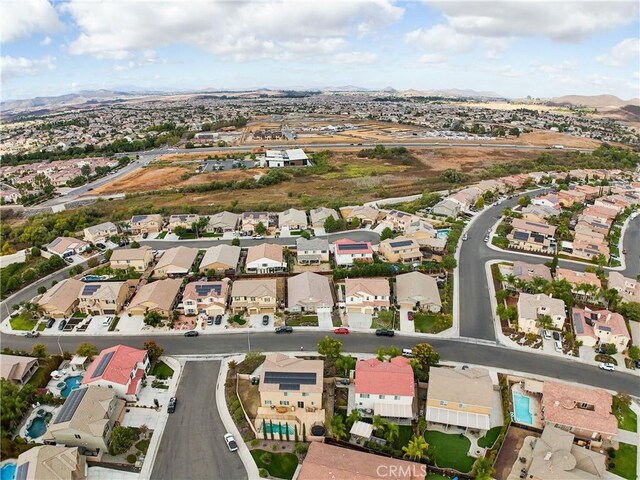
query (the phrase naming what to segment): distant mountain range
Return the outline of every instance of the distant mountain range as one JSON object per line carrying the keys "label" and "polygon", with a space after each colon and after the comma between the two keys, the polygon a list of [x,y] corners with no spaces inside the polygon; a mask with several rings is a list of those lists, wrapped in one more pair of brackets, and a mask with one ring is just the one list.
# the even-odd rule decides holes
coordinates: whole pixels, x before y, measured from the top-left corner
{"label": "distant mountain range", "polygon": [[612,95],[597,95],[593,96],[571,95],[552,98],[549,103],[556,105],[565,105],[580,106],[592,108],[621,108],[629,105],[636,106],[640,106],[640,98],[634,98],[627,100],[620,99],[619,97]]}

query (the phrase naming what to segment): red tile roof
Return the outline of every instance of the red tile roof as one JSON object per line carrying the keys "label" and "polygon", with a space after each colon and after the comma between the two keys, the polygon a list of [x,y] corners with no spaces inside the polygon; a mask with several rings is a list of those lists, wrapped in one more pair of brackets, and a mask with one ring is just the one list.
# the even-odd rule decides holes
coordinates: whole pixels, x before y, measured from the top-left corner
{"label": "red tile roof", "polygon": [[[347,239],[340,239],[334,242],[336,253],[343,255],[366,254],[373,254],[372,246],[370,242],[362,241],[354,241]],[[360,249],[356,249],[342,248],[346,245],[360,245],[363,247]]]}
{"label": "red tile roof", "polygon": [[375,358],[364,361],[359,361],[356,365],[355,388],[356,393],[363,393],[383,395],[415,396],[415,391],[414,376],[413,371],[408,359],[401,357],[394,357],[388,362],[382,362]]}
{"label": "red tile roof", "polygon": [[[131,372],[137,369],[137,364],[143,362],[147,352],[143,350],[133,348],[123,345],[118,345],[101,351],[99,355],[94,359],[87,369],[87,373],[84,377],[82,384],[89,384],[98,380],[104,380],[123,385],[128,385],[131,376]],[[93,375],[103,358],[112,351],[113,354],[101,375],[93,377]]]}
{"label": "red tile roof", "polygon": [[137,391],[138,385],[144,375],[144,370],[140,369],[138,369],[127,390],[127,395],[133,395],[137,393]]}

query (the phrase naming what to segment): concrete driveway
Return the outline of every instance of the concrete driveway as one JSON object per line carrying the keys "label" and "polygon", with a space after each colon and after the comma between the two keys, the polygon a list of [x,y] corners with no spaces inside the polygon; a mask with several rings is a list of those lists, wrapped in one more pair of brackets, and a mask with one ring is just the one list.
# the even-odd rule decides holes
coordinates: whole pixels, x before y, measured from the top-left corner
{"label": "concrete driveway", "polygon": [[370,329],[372,321],[372,315],[368,314],[356,313],[348,313],[347,315],[349,327],[353,328],[366,329]]}
{"label": "concrete driveway", "polygon": [[415,327],[414,322],[408,319],[408,315],[409,309],[399,309],[400,325],[400,331],[404,333],[415,333]]}
{"label": "concrete driveway", "polygon": [[259,329],[272,329],[274,324],[273,314],[268,314],[269,320],[269,324],[264,326],[262,322],[264,314],[257,314],[255,315],[251,315],[249,322],[252,328]]}
{"label": "concrete driveway", "polygon": [[186,362],[177,392],[177,405],[175,413],[169,415],[158,451],[150,478],[154,480],[195,480],[215,478],[228,480],[247,479],[246,471],[237,453],[229,452],[223,439],[226,432],[218,411],[215,392],[220,365],[219,361]]}
{"label": "concrete driveway", "polygon": [[318,320],[318,327],[321,328],[333,328],[333,325],[331,311],[324,311],[320,310],[317,312]]}

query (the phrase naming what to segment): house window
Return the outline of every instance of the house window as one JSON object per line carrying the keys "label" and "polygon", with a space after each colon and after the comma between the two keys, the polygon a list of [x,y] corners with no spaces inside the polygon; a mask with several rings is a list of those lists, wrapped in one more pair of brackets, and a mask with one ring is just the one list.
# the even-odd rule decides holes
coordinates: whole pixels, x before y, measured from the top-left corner
{"label": "house window", "polygon": [[265,400],[265,405],[272,405],[272,400]]}
{"label": "house window", "polygon": [[74,434],[74,436],[76,439],[80,439],[82,438],[81,435],[77,434]]}
{"label": "house window", "polygon": [[289,405],[289,401],[280,400],[282,401],[279,402],[281,406],[287,406]]}
{"label": "house window", "polygon": [[458,404],[459,408],[463,409],[466,408],[465,404],[461,403]]}
{"label": "house window", "polygon": [[308,392],[304,392],[303,391],[302,396],[305,397],[309,396],[309,393]]}
{"label": "house window", "polygon": [[370,394],[360,394],[361,398],[370,398]]}
{"label": "house window", "polygon": [[448,402],[446,401],[440,401],[440,405],[443,406],[447,406],[448,404]]}
{"label": "house window", "polygon": [[394,400],[400,400],[400,396],[396,395],[394,396]]}
{"label": "house window", "polygon": [[379,399],[385,399],[385,395],[379,395]]}
{"label": "house window", "polygon": [[302,401],[298,401],[297,403],[297,407],[300,408],[304,408],[304,402]]}
{"label": "house window", "polygon": [[283,395],[285,396],[288,396],[289,394],[289,393],[285,391],[284,393],[283,391]]}

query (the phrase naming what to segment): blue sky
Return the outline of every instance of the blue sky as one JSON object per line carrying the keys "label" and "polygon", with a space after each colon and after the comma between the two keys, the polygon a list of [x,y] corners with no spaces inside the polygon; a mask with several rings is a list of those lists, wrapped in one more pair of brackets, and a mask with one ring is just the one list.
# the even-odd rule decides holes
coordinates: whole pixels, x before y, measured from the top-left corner
{"label": "blue sky", "polygon": [[138,88],[156,90],[182,90],[208,88],[229,89],[344,86],[353,85],[369,88],[426,89],[454,88],[493,91],[509,97],[550,97],[568,94],[613,94],[625,99],[640,96],[640,13],[637,1],[562,1],[555,0],[467,1],[321,0],[185,0],[154,1],[150,0],[4,0],[0,3],[2,100],[54,95],[89,89]]}

